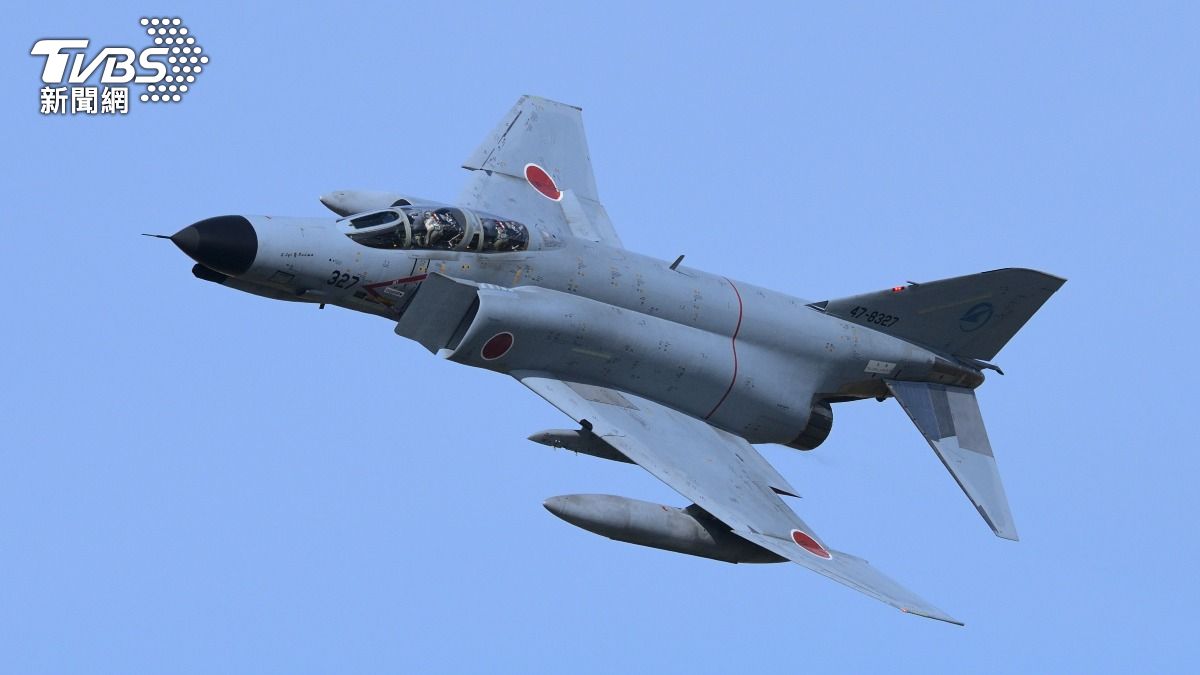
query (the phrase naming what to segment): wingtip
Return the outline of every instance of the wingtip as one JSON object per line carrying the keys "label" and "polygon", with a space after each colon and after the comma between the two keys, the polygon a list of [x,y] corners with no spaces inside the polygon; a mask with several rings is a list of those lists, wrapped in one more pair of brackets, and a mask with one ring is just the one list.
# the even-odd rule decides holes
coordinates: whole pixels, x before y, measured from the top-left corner
{"label": "wingtip", "polygon": [[965,626],[965,623],[945,614],[937,614],[930,612],[926,612],[900,607],[900,611],[903,613],[939,621],[959,626]]}

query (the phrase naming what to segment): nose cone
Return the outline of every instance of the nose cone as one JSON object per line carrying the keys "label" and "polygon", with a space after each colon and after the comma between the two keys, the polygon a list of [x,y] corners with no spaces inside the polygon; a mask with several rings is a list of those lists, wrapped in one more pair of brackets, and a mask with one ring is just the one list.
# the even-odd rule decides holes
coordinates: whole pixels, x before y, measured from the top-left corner
{"label": "nose cone", "polygon": [[237,276],[245,273],[253,263],[258,251],[258,237],[252,224],[244,216],[221,216],[200,221],[183,229],[170,238],[185,254],[206,267],[231,276]]}

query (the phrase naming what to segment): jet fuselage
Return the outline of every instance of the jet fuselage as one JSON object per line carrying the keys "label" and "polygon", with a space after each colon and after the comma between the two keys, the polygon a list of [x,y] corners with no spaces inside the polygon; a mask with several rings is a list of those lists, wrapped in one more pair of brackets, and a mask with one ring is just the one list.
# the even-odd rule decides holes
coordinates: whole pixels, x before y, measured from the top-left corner
{"label": "jet fuselage", "polygon": [[[808,301],[710,273],[582,239],[550,235],[532,226],[528,250],[505,252],[371,248],[347,237],[345,221],[255,216],[244,218],[253,231],[254,252],[249,264],[247,233],[237,245],[241,261],[222,260],[221,231],[245,228],[226,216],[204,228],[207,247],[177,242],[202,265],[216,268],[221,274],[196,274],[238,289],[274,298],[331,304],[399,321],[431,274],[490,287],[518,290],[518,294],[493,294],[488,327],[470,328],[484,317],[464,316],[458,339],[467,338],[453,350],[435,349],[455,361],[500,372],[531,371],[622,390],[654,400],[754,442],[783,443],[806,449],[820,443],[829,429],[811,428],[814,407],[828,418],[828,401],[887,396],[883,377],[930,380],[977,387],[980,374],[913,344],[824,313]],[[498,343],[487,340],[508,332]]]}

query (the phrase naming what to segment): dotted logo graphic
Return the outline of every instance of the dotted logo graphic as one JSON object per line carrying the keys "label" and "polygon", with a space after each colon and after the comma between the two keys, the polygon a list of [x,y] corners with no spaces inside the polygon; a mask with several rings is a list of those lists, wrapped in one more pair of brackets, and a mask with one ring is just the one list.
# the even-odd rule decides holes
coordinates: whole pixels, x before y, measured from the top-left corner
{"label": "dotted logo graphic", "polygon": [[188,92],[198,76],[209,62],[209,57],[180,18],[152,18],[142,17],[139,22],[146,30],[147,34],[153,38],[154,45],[168,49],[167,64],[167,75],[157,83],[147,85],[145,92],[138,97],[141,102],[159,102],[163,103],[180,102]]}

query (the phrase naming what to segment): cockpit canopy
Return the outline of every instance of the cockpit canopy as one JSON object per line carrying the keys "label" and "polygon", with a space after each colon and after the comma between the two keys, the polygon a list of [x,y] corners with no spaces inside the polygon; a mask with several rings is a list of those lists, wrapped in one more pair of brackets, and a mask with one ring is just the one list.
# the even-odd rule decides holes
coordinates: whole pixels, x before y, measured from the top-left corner
{"label": "cockpit canopy", "polygon": [[408,204],[352,216],[340,221],[348,237],[360,244],[374,248],[393,249],[457,250],[475,252],[505,252],[527,250],[530,239],[528,228],[519,222],[459,208]]}

